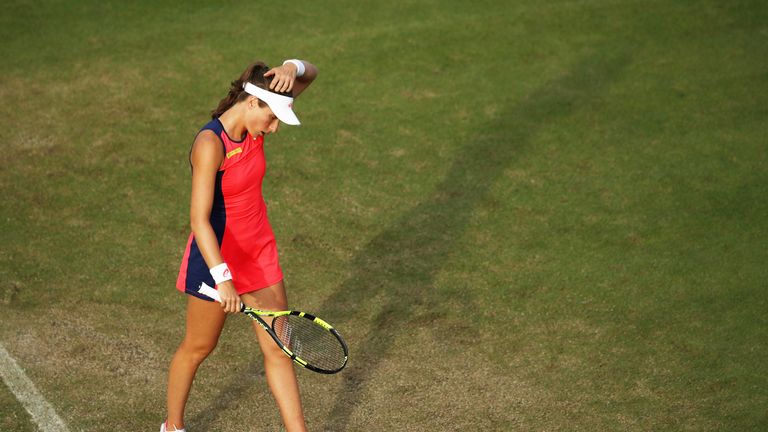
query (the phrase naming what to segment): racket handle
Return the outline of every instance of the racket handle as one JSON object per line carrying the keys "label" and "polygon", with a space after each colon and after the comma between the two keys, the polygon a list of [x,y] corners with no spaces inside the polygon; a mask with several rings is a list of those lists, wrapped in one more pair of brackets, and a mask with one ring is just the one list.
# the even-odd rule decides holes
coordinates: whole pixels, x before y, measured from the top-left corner
{"label": "racket handle", "polygon": [[[211,287],[204,283],[202,283],[198,290],[198,292],[218,302],[221,302],[221,298],[217,290]],[[241,313],[245,308],[245,306],[241,301],[240,305],[240,309]]]}
{"label": "racket handle", "polygon": [[202,283],[199,288],[198,292],[216,301],[221,302],[221,298],[217,290],[211,287],[204,283]]}

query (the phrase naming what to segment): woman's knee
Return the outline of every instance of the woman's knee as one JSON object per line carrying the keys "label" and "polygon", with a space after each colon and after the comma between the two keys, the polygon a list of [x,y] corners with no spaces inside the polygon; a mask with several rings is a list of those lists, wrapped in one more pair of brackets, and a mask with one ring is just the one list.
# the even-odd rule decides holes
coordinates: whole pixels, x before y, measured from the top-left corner
{"label": "woman's knee", "polygon": [[278,365],[282,366],[285,365],[291,366],[292,362],[291,358],[285,354],[281,349],[277,349],[277,351],[271,350],[261,352],[263,353],[264,363],[266,367],[270,367],[273,365],[277,366]]}
{"label": "woman's knee", "polygon": [[290,359],[274,341],[268,341],[262,340],[260,346],[265,361],[275,361],[279,362],[286,361],[290,362]]}
{"label": "woman's knee", "polygon": [[217,345],[217,341],[207,341],[205,342],[185,340],[182,343],[179,349],[179,352],[189,358],[196,363],[200,363],[207,358]]}

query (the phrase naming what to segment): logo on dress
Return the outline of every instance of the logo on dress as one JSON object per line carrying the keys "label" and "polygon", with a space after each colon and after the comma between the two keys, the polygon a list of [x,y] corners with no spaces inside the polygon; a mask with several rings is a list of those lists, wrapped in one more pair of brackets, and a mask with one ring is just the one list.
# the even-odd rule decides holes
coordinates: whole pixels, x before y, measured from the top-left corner
{"label": "logo on dress", "polygon": [[232,150],[226,154],[227,159],[231,158],[233,156],[242,152],[242,147],[239,147]]}

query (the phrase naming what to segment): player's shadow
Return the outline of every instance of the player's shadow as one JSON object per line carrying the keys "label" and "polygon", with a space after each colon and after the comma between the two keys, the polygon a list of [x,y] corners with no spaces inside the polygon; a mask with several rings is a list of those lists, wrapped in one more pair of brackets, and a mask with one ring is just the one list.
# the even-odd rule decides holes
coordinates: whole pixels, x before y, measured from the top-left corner
{"label": "player's shadow", "polygon": [[[429,196],[396,219],[362,249],[351,262],[355,272],[335,290],[318,309],[323,315],[333,316],[334,324],[343,329],[344,323],[365,321],[362,317],[354,316],[355,311],[378,310],[362,334],[368,335],[362,340],[350,340],[350,364],[341,374],[343,382],[322,431],[347,431],[352,414],[359,405],[365,403],[371,378],[398,338],[411,326],[430,325],[432,313],[447,301],[441,294],[435,294],[434,278],[457,245],[456,239],[461,238],[477,205],[488,199],[489,190],[521,154],[538,131],[538,125],[551,124],[598,101],[605,89],[620,75],[629,58],[622,56],[604,56],[598,53],[584,58],[561,75],[546,83],[514,104],[501,110],[493,121],[481,125],[476,134],[465,142],[444,178]],[[252,386],[252,382],[238,378],[225,388],[213,404],[188,421],[200,430],[208,430],[217,420],[219,412],[229,406]],[[459,300],[469,316],[473,307],[472,291],[468,288]]]}
{"label": "player's shadow", "polygon": [[[246,370],[239,370],[233,373],[229,383],[222,388],[215,397],[211,398],[211,403],[203,410],[197,413],[188,420],[186,428],[190,427],[195,430],[207,431],[214,430],[214,425],[219,419],[221,415],[226,415],[225,413],[236,407],[244,394],[254,387],[262,388],[266,387],[266,380],[261,362],[251,362],[246,365]],[[261,386],[257,381],[262,381]]]}
{"label": "player's shadow", "polygon": [[[395,342],[410,326],[430,326],[431,318],[422,311],[438,310],[446,300],[435,293],[434,278],[456,247],[477,205],[490,198],[489,191],[527,147],[541,125],[549,125],[577,111],[587,109],[600,98],[603,92],[622,72],[628,60],[625,56],[606,56],[599,52],[584,58],[562,74],[500,112],[493,121],[481,125],[474,137],[468,139],[442,181],[428,197],[404,213],[368,243],[352,261],[353,275],[338,287],[318,310],[329,316],[334,316],[334,323],[341,329],[345,322],[362,322],[364,318],[354,315],[356,311],[378,311],[365,330],[357,333],[368,335],[363,339],[351,341],[351,364],[342,372],[343,382],[323,430],[346,431],[352,415],[358,406],[365,403],[372,376]],[[473,306],[471,288],[459,300],[470,315]],[[470,110],[484,108],[468,106]]]}

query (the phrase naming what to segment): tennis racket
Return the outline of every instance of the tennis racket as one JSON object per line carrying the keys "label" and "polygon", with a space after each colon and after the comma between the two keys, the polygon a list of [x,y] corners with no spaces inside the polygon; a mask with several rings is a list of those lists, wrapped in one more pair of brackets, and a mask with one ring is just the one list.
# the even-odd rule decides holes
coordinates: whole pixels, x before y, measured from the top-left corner
{"label": "tennis racket", "polygon": [[[342,370],[346,365],[348,358],[348,349],[347,345],[341,336],[331,325],[319,318],[307,313],[298,311],[267,311],[246,307],[242,302],[240,312],[247,315],[257,322],[271,337],[282,350],[287,355],[298,365],[316,372],[326,374],[333,374]],[[198,292],[220,303],[221,299],[217,290],[204,283],[199,288]],[[273,317],[270,326],[261,316]]]}

